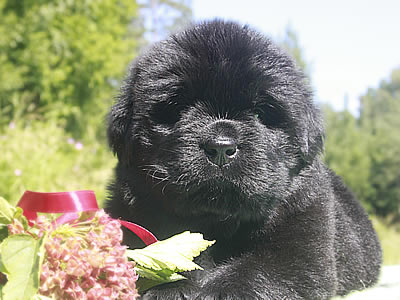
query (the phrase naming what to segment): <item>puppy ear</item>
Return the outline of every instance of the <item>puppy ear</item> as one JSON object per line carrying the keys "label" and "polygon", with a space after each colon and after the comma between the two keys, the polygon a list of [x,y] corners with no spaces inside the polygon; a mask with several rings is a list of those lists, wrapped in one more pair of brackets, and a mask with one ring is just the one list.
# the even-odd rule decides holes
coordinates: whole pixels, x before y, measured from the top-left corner
{"label": "puppy ear", "polygon": [[118,102],[112,107],[110,112],[108,116],[108,126],[107,133],[109,145],[112,151],[120,158],[123,154],[125,146],[125,138],[129,129],[131,121],[132,109],[132,104],[128,102],[128,99],[120,98]]}
{"label": "puppy ear", "polygon": [[121,88],[120,94],[117,99],[117,102],[113,105],[109,114],[108,115],[108,123],[107,134],[109,145],[111,149],[118,157],[121,162],[121,158],[125,156],[128,146],[128,141],[127,136],[131,130],[132,125],[133,107],[133,100],[134,96],[132,90],[132,80],[127,80]]}

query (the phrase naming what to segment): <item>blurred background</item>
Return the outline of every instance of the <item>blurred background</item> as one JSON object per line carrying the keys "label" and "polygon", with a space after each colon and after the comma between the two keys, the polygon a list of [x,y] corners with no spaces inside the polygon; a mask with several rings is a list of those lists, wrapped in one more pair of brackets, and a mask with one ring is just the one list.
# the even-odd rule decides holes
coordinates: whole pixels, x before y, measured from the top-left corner
{"label": "blurred background", "polygon": [[148,46],[191,22],[215,17],[238,21],[256,28],[287,49],[309,77],[317,102],[324,112],[326,132],[324,159],[329,166],[342,176],[370,214],[383,245],[385,264],[400,264],[400,21],[398,17],[400,1],[313,1],[157,0],[0,0],[0,195],[15,205],[25,190],[48,192],[87,189],[94,190],[100,203],[107,197],[106,187],[111,178],[116,160],[107,147],[105,132],[105,117],[114,100],[130,61]]}

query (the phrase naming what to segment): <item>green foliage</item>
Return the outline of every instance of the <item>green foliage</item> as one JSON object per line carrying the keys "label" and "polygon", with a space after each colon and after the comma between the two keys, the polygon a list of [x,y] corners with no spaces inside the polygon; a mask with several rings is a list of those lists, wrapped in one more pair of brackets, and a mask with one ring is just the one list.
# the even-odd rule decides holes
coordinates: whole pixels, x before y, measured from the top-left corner
{"label": "green foliage", "polygon": [[[8,229],[8,225],[12,223],[14,219],[16,219],[20,222],[23,227],[23,228],[27,228],[28,224],[28,222],[23,213],[22,209],[19,207],[15,207],[9,204],[8,201],[1,197],[0,198],[0,242],[5,239],[8,235],[9,234]],[[1,258],[0,260],[0,272],[6,272],[5,267],[2,263]],[[0,259],[1,257],[1,252],[0,254]]]}
{"label": "green foliage", "polygon": [[0,147],[2,151],[0,158],[0,194],[16,204],[25,189],[47,192],[86,189],[94,189],[100,202],[105,198],[105,188],[115,162],[105,144],[105,118],[107,111],[111,105],[119,83],[129,63],[135,55],[136,37],[131,26],[132,22],[137,16],[137,6],[134,0],[67,0],[53,1],[47,0],[33,1],[0,0],[0,89]]}
{"label": "green foliage", "polygon": [[181,272],[197,270],[202,270],[202,268],[193,262],[193,258],[198,256],[202,252],[215,243],[215,241],[210,241],[204,240],[202,234],[198,233],[191,233],[187,231],[162,241],[159,241],[142,249],[127,250],[127,257],[137,262],[136,270],[140,277],[137,286],[140,292],[153,286],[179,280],[186,278],[180,275],[176,272]]}
{"label": "green foliage", "polygon": [[390,82],[383,81],[378,89],[369,89],[365,96],[361,98],[361,110],[359,118],[352,115],[347,111],[335,112],[327,106],[324,110],[326,123],[326,143],[325,160],[329,166],[345,179],[347,183],[370,212],[383,216],[393,215],[400,219],[400,117],[400,69],[393,71]]}
{"label": "green foliage", "polygon": [[38,239],[28,235],[12,235],[3,240],[0,246],[1,260],[3,267],[2,272],[6,274],[8,280],[4,287],[2,288],[1,299],[8,300],[29,300],[36,294],[39,288],[39,277],[40,269],[44,256],[44,242],[47,236],[44,234],[42,238]]}
{"label": "green foliage", "polygon": [[43,122],[35,121],[25,127],[19,124],[13,125],[5,128],[3,133],[0,133],[0,148],[3,152],[0,156],[0,194],[14,204],[19,200],[25,190],[30,190],[44,192],[55,192],[87,189],[94,190],[100,205],[106,196],[106,184],[111,176],[113,167],[116,161],[103,142],[89,136],[81,141],[75,141],[60,127],[54,122]]}
{"label": "green foliage", "polygon": [[5,226],[11,223],[16,213],[16,208],[10,205],[4,198],[0,197],[0,227]]}
{"label": "green foliage", "polygon": [[371,159],[371,174],[370,183],[374,191],[368,199],[378,214],[384,216],[393,213],[400,217],[400,130],[400,68],[391,73],[390,81],[382,81],[378,89],[369,89],[365,96],[361,97],[361,111],[360,118],[361,126],[365,133],[369,136],[368,155]]}
{"label": "green foliage", "polygon": [[120,79],[128,63],[134,56],[135,42],[130,30],[129,24],[136,14],[136,3],[131,0],[67,0],[53,1],[47,0],[35,1],[27,0],[23,1],[4,0],[0,2],[0,63],[2,70],[0,74],[0,119],[3,126],[12,120],[56,120],[64,126],[77,137],[83,136],[87,126],[91,125],[96,126],[104,116],[106,108],[110,105],[115,87],[115,81]]}
{"label": "green foliage", "polygon": [[326,136],[325,143],[325,148],[324,159],[328,166],[334,170],[339,175],[343,178],[346,183],[357,196],[360,201],[371,211],[372,207],[368,200],[373,192],[370,185],[371,169],[371,158],[366,154],[368,150],[368,136],[359,128],[357,119],[349,111],[336,112],[330,107],[326,105],[323,110],[324,114]]}
{"label": "green foliage", "polygon": [[208,247],[215,243],[213,242],[203,240],[202,234],[198,233],[191,233],[187,231],[174,236],[166,240],[154,243],[143,249],[128,250],[128,256],[144,267],[159,271],[165,269],[175,272],[191,271],[197,269],[202,269],[191,260],[197,256]]}

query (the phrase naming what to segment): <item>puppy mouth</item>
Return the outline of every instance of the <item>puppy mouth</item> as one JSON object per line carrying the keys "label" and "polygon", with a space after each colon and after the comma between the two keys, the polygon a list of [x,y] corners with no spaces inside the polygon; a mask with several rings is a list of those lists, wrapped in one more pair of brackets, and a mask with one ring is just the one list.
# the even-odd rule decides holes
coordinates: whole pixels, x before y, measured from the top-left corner
{"label": "puppy mouth", "polygon": [[244,198],[244,194],[239,185],[221,176],[195,184],[190,184],[182,194],[186,203],[190,203],[190,209],[197,215],[213,215],[221,221],[227,220],[236,215],[240,209]]}
{"label": "puppy mouth", "polygon": [[173,184],[179,189],[181,193],[187,194],[196,193],[200,190],[214,192],[231,191],[235,190],[236,194],[240,192],[240,183],[234,179],[229,176],[230,172],[229,167],[225,166],[226,167],[215,167],[209,168],[205,171],[206,175],[184,182],[185,183],[178,181]]}
{"label": "puppy mouth", "polygon": [[186,194],[197,193],[200,191],[217,194],[230,193],[241,194],[243,193],[242,189],[243,185],[242,186],[241,182],[244,176],[240,177],[240,170],[237,170],[233,163],[220,166],[215,165],[210,163],[200,173],[184,182],[177,181],[175,184],[181,192]]}

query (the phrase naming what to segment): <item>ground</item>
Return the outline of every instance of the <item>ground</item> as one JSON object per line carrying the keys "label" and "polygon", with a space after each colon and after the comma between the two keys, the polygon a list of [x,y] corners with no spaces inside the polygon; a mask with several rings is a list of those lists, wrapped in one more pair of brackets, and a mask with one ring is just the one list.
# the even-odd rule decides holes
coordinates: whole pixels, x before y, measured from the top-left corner
{"label": "ground", "polygon": [[400,265],[395,266],[387,266],[383,267],[382,273],[378,284],[374,287],[361,292],[356,292],[344,298],[336,298],[336,300],[342,299],[349,300],[375,300],[379,299],[386,300],[400,300]]}

